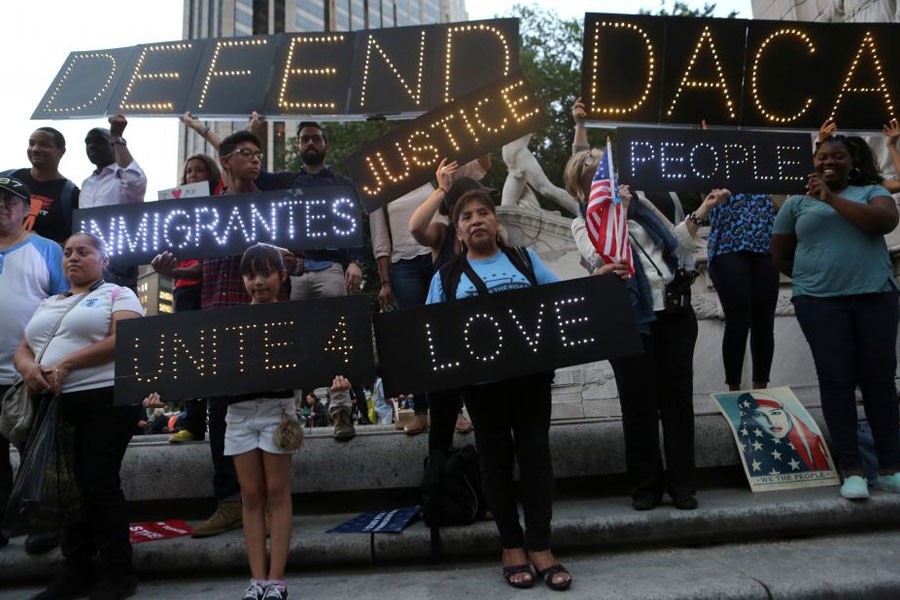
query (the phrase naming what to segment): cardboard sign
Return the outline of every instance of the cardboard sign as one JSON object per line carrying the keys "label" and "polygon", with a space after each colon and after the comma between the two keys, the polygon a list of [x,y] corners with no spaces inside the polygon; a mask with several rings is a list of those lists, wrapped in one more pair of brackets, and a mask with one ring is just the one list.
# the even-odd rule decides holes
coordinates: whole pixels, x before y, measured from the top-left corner
{"label": "cardboard sign", "polygon": [[639,353],[642,348],[625,283],[613,275],[584,278],[375,315],[376,340],[385,395],[449,389],[551,370],[561,367]]}
{"label": "cardboard sign", "polygon": [[172,41],[117,49],[70,53],[31,118],[48,119],[95,117],[119,113],[149,116],[180,116],[187,110],[200,117],[243,118],[255,109],[264,115],[282,117],[419,114],[471,92],[518,69],[518,19],[498,19],[485,21],[327,33],[287,33],[263,36]]}
{"label": "cardboard sign", "polygon": [[186,184],[163,190],[159,190],[157,193],[159,200],[197,198],[210,197],[209,182],[207,181],[195,182],[197,183]]}
{"label": "cardboard sign", "polygon": [[463,164],[539,128],[544,121],[544,110],[522,74],[504,78],[428,113],[411,122],[398,125],[386,135],[364,146],[344,160],[348,174],[354,181],[365,209],[369,213],[417,188],[433,179],[436,167],[445,157]]}
{"label": "cardboard sign", "polygon": [[646,191],[707,192],[713,188],[725,187],[735,192],[750,193],[802,193],[808,174],[811,170],[812,146],[809,133],[782,133],[723,130],[618,128],[615,135],[616,152],[614,156],[619,182]]}
{"label": "cardboard sign", "polygon": [[75,211],[74,222],[78,224],[77,230],[93,233],[105,242],[112,265],[132,265],[147,264],[161,251],[170,251],[179,259],[204,258],[239,255],[249,246],[260,241],[293,250],[320,248],[346,248],[362,246],[361,212],[353,188],[334,186],[252,193],[160,202],[109,206]]}
{"label": "cardboard sign", "polygon": [[582,96],[590,120],[624,123],[698,124],[702,118],[712,125],[816,130],[826,118],[835,118],[842,130],[881,130],[882,125],[898,115],[897,104],[900,99],[900,44],[894,24],[842,24],[597,14],[586,14],[582,77]]}
{"label": "cardboard sign", "polygon": [[372,511],[363,513],[325,532],[329,533],[401,533],[410,522],[418,516],[421,510],[420,506],[415,505],[387,511]]}
{"label": "cardboard sign", "polygon": [[122,405],[138,403],[151,392],[158,392],[164,401],[198,397],[245,394],[275,390],[329,386],[334,376],[341,373],[353,382],[365,383],[374,380],[374,359],[371,338],[371,313],[368,299],[362,295],[229,308],[212,311],[198,311],[123,321],[117,326],[115,403]]}
{"label": "cardboard sign", "polygon": [[132,545],[142,543],[153,541],[158,541],[191,535],[193,531],[192,526],[181,520],[170,520],[166,521],[135,523],[130,525],[130,541]]}

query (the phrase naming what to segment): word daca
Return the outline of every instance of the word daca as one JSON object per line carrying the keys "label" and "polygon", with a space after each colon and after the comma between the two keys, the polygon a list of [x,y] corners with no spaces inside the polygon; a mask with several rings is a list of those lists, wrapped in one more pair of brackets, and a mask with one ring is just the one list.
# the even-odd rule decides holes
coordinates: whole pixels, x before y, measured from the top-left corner
{"label": "word daca", "polygon": [[398,125],[387,134],[366,145],[345,160],[350,175],[356,183],[364,206],[369,212],[433,179],[435,168],[444,157],[452,156],[458,163],[463,164],[537,129],[543,114],[542,109],[524,77],[515,75],[500,80],[430,112],[409,123]]}
{"label": "word daca", "polygon": [[252,109],[266,115],[376,115],[424,112],[508,74],[518,66],[518,19],[498,19],[489,21],[327,33],[289,33],[234,39],[215,38],[166,42],[123,48],[70,53],[32,118],[68,118],[120,113],[155,115],[179,115],[188,109],[196,115],[221,116],[244,116]]}
{"label": "word daca", "polygon": [[585,45],[582,68],[582,93],[589,119],[615,122],[696,123],[705,118],[710,124],[756,127],[814,129],[827,118],[836,119],[843,129],[880,130],[882,124],[897,116],[895,101],[900,93],[897,63],[900,47],[892,25],[871,24],[791,23],[729,19],[707,19],[589,14],[585,16]]}
{"label": "word daca", "polygon": [[287,247],[293,250],[328,247],[352,247],[361,244],[360,212],[352,189],[339,187],[306,190],[307,195],[295,196],[290,192],[265,192],[180,201],[172,200],[148,204],[108,206],[78,211],[75,220],[80,223],[81,230],[92,233],[104,241],[109,250],[111,260],[117,264],[143,264],[161,251],[171,251],[181,258],[195,258],[240,255],[247,246],[259,241]]}

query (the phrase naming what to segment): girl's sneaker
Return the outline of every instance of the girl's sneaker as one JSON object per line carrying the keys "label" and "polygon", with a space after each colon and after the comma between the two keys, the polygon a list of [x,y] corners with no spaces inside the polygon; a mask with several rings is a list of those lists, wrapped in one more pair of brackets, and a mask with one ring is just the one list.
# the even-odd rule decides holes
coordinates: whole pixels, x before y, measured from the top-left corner
{"label": "girl's sneaker", "polygon": [[288,596],[288,593],[285,585],[281,583],[271,583],[266,586],[264,595],[262,596],[262,600],[287,600]]}
{"label": "girl's sneaker", "polygon": [[251,579],[249,586],[245,590],[242,600],[262,600],[266,592],[266,588],[261,581]]}

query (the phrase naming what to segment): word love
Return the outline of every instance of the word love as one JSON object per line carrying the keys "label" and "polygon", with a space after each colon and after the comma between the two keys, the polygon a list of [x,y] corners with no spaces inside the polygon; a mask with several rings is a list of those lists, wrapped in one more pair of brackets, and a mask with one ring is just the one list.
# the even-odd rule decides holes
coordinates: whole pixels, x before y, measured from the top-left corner
{"label": "word love", "polygon": [[703,120],[716,125],[814,130],[827,118],[835,119],[846,130],[881,130],[883,124],[897,117],[897,102],[900,97],[900,45],[895,24],[810,23],[770,21],[586,14],[585,19],[585,43],[582,67],[582,93],[589,119],[608,122],[696,124]]}
{"label": "word love", "polygon": [[629,184],[646,191],[664,191],[707,192],[714,187],[725,187],[747,193],[782,193],[802,190],[810,167],[811,143],[809,134],[789,133],[682,129],[618,128],[615,135],[617,168],[620,183]]}
{"label": "word love", "polygon": [[294,250],[318,248],[346,248],[362,246],[361,215],[357,198],[352,188],[336,186],[189,199],[171,200],[151,203],[109,206],[75,211],[74,220],[82,231],[93,233],[103,240],[109,250],[111,263],[118,265],[148,264],[159,252],[170,251],[179,259],[204,258],[239,255],[251,244],[264,242]]}
{"label": "word love", "polygon": [[365,146],[345,159],[348,173],[355,182],[365,210],[371,212],[433,179],[435,170],[442,158],[449,157],[463,164],[538,129],[543,122],[544,111],[524,77],[518,74],[503,78],[464,97],[455,100],[412,121],[393,128],[388,134]]}
{"label": "word love", "polygon": [[518,67],[518,19],[499,19],[487,21],[329,33],[286,33],[266,36],[198,39],[71,53],[33,114],[33,119],[58,119],[122,113],[133,115],[177,116],[188,110],[199,116],[243,118],[252,111],[271,116],[420,114],[510,73]]}
{"label": "word love", "polygon": [[641,345],[625,284],[614,275],[578,279],[412,309],[375,315],[375,327],[380,367],[386,394],[425,392],[493,381],[641,352]]}
{"label": "word love", "polygon": [[137,319],[117,327],[116,354],[116,403],[133,404],[152,392],[159,392],[163,400],[250,393],[274,390],[328,386],[336,374],[341,374],[353,381],[371,381],[374,375],[374,360],[371,341],[371,316],[367,298],[357,296],[240,307]]}

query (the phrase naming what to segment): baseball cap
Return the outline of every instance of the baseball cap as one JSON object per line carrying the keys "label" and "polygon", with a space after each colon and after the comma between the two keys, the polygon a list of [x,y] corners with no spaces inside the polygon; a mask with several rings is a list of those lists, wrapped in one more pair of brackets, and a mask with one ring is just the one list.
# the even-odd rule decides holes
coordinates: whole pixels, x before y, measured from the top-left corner
{"label": "baseball cap", "polygon": [[24,183],[17,179],[9,177],[0,177],[0,190],[4,190],[10,194],[21,199],[29,206],[31,193],[29,187]]}

